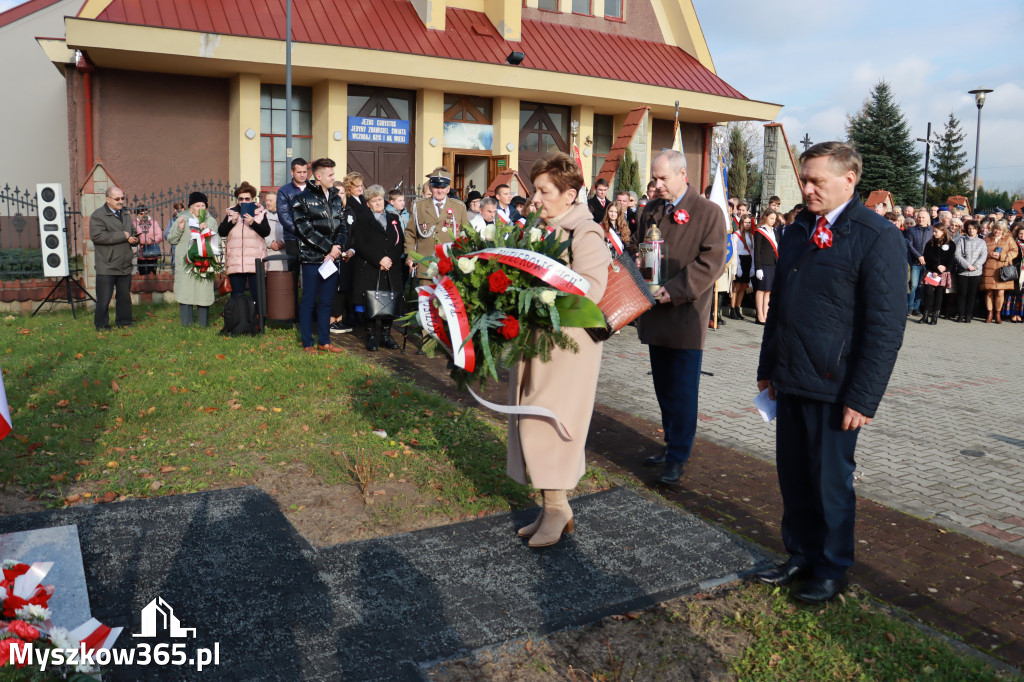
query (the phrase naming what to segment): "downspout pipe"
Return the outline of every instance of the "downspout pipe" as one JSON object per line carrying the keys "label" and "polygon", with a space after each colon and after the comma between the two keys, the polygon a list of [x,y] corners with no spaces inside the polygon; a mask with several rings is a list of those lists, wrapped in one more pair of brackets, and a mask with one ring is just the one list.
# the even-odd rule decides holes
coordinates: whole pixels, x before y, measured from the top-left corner
{"label": "downspout pipe", "polygon": [[83,77],[83,85],[85,140],[85,152],[87,163],[86,172],[90,171],[94,164],[93,129],[93,108],[91,76],[95,71],[95,67],[89,60],[86,54],[81,51],[76,51],[76,67]]}

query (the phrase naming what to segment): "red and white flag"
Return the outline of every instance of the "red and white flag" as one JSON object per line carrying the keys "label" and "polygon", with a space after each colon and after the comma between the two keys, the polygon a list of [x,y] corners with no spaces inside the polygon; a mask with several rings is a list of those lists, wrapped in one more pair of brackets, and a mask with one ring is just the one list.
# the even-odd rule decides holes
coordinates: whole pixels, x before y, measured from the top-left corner
{"label": "red and white flag", "polygon": [[0,370],[0,440],[6,437],[12,430],[12,423],[3,381],[2,370]]}

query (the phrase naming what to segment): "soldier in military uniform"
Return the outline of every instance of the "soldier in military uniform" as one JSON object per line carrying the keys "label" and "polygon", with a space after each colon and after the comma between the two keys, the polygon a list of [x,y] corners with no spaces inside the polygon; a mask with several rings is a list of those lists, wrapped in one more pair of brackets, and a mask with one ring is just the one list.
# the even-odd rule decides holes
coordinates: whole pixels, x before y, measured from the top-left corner
{"label": "soldier in military uniform", "polygon": [[[443,167],[436,169],[428,176],[431,196],[416,200],[412,205],[405,233],[405,252],[407,256],[406,266],[412,269],[415,264],[411,254],[415,252],[423,256],[431,256],[435,251],[436,245],[452,242],[459,234],[463,225],[468,222],[466,207],[461,201],[448,197],[451,180],[451,173]],[[425,266],[419,265],[417,275],[421,284],[429,282]]]}

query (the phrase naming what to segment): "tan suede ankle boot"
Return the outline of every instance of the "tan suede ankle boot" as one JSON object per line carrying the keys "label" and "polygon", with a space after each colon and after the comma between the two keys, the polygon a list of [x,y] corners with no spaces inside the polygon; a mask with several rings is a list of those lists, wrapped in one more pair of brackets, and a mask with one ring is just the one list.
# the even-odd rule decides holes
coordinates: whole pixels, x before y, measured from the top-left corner
{"label": "tan suede ankle boot", "polygon": [[518,536],[522,538],[530,538],[537,532],[542,522],[544,514],[543,506],[536,520],[530,524],[521,528],[517,532]]}
{"label": "tan suede ankle boot", "polygon": [[539,526],[534,533],[529,542],[529,546],[536,548],[554,545],[560,540],[563,533],[573,533],[574,527],[572,511],[568,503],[567,495],[565,490],[542,490],[544,507]]}

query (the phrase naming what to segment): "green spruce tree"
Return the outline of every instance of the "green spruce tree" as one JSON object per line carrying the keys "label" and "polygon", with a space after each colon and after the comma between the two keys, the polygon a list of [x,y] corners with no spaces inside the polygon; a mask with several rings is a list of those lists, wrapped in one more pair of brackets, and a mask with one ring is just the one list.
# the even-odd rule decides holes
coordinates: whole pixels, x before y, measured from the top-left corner
{"label": "green spruce tree", "polygon": [[616,192],[623,191],[635,191],[639,196],[641,183],[639,172],[639,164],[634,158],[630,148],[627,145],[618,172],[616,184]]}
{"label": "green spruce tree", "polygon": [[964,135],[960,123],[951,111],[942,134],[931,158],[928,197],[929,204],[940,205],[945,204],[949,196],[970,196],[971,172],[967,165],[968,155],[963,148]]}
{"label": "green spruce tree", "polygon": [[876,84],[860,112],[849,118],[847,126],[848,139],[862,156],[864,169],[857,190],[863,201],[872,190],[883,189],[892,193],[897,204],[915,203],[920,200],[921,155],[915,148],[905,116],[894,99],[891,87],[884,80]]}

